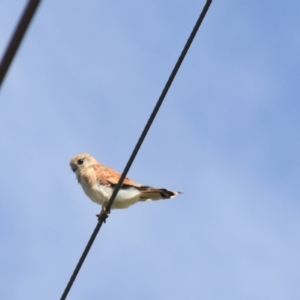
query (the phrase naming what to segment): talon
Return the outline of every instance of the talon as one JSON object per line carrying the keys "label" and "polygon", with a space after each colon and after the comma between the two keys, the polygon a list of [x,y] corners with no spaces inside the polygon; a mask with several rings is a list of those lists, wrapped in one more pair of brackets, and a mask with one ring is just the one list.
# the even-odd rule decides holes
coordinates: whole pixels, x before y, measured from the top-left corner
{"label": "talon", "polygon": [[106,219],[108,218],[108,214],[102,213],[101,211],[101,213],[96,215],[98,218],[98,222],[102,221],[101,220],[105,223],[106,223]]}
{"label": "talon", "polygon": [[108,218],[109,213],[110,215],[110,209],[109,211],[106,207],[107,203],[106,201],[102,206],[102,208],[100,214],[95,215],[98,217],[98,222],[102,221],[101,220],[105,223],[107,218]]}

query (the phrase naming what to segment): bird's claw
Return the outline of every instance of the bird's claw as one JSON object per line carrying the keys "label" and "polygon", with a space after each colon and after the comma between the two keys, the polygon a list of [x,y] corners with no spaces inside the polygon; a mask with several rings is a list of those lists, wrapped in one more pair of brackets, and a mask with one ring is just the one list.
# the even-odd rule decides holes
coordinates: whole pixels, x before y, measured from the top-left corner
{"label": "bird's claw", "polygon": [[105,224],[107,217],[108,219],[108,215],[110,214],[110,209],[108,209],[106,208],[107,202],[105,202],[102,206],[102,208],[100,214],[95,215],[98,217],[98,222],[103,221]]}

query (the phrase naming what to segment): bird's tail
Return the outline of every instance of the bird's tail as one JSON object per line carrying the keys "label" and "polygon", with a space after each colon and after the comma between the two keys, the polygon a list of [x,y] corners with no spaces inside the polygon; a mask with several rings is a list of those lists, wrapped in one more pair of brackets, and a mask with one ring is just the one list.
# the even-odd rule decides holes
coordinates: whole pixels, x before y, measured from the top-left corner
{"label": "bird's tail", "polygon": [[167,189],[160,188],[156,188],[145,186],[143,186],[139,188],[140,194],[141,192],[139,201],[150,201],[154,200],[167,199],[172,198],[179,194],[181,192],[167,190]]}

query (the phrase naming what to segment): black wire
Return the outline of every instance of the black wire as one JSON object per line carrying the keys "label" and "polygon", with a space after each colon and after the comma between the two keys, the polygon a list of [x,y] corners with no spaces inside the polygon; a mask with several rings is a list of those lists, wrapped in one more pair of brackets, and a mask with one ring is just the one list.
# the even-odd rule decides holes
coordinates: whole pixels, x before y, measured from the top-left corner
{"label": "black wire", "polygon": [[[117,184],[109,201],[106,206],[106,209],[109,211],[118,192],[140,148],[157,113],[175,77],[196,34],[213,0],[207,0],[207,1],[192,31],[183,49],[163,90],[155,106],[135,147]],[[72,286],[89,251],[102,225],[106,218],[105,215],[100,214],[99,220],[89,241],[79,261],[76,266],[70,279],[60,300],[65,300]]]}
{"label": "black wire", "polygon": [[40,0],[30,0],[27,4],[13,35],[2,59],[0,66],[0,87],[9,67],[14,57],[14,56],[18,49],[24,35],[37,8],[39,3],[40,3]]}
{"label": "black wire", "polygon": [[118,182],[110,199],[106,207],[109,211],[117,194],[138,152],[151,126],[169,89],[186,55],[201,24],[208,10],[212,0],[208,0],[205,5],[191,33],[178,59],[158,100],[154,108],[136,145]]}

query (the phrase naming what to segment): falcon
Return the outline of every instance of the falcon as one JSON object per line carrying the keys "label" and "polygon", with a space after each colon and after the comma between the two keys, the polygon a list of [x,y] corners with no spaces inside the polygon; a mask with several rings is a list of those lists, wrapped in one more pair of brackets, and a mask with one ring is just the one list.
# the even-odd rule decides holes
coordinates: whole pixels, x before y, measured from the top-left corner
{"label": "falcon", "polygon": [[[112,194],[114,189],[118,182],[121,174],[114,170],[101,164],[93,157],[87,153],[83,153],[75,156],[71,159],[70,164],[71,168],[76,175],[78,182],[82,187],[86,195],[94,202],[102,205],[102,210],[104,209]],[[162,188],[156,188],[135,182],[126,177],[123,182],[117,195],[113,203],[112,208],[126,208],[140,201],[142,202],[172,198],[181,192],[169,190]]]}

